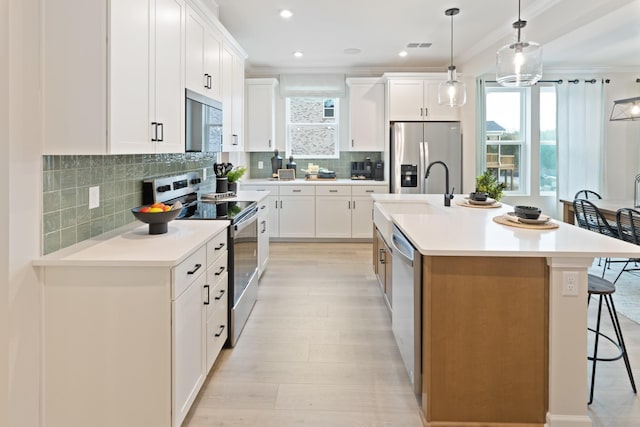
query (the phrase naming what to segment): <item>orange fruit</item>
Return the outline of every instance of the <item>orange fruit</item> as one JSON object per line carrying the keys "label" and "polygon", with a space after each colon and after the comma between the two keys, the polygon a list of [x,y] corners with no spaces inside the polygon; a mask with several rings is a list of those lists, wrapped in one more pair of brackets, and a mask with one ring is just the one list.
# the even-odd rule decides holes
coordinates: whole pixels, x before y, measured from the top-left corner
{"label": "orange fruit", "polygon": [[171,210],[171,206],[167,205],[166,204],[163,208],[163,211],[169,211]]}
{"label": "orange fruit", "polygon": [[148,206],[144,206],[139,209],[139,212],[146,213],[148,213],[150,211],[150,207]]}
{"label": "orange fruit", "polygon": [[151,205],[151,208],[161,208],[161,209],[165,207],[164,203],[160,202],[156,202]]}

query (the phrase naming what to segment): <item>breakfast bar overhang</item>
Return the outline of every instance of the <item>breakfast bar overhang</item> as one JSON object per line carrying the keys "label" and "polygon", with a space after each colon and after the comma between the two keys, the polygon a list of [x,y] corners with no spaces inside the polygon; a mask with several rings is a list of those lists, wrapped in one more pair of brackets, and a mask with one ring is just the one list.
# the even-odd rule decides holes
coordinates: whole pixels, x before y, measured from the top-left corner
{"label": "breakfast bar overhang", "polygon": [[[637,257],[638,248],[634,245],[554,220],[559,226],[554,229],[523,229],[495,223],[492,218],[514,210],[508,204],[492,209],[471,209],[452,203],[450,207],[443,207],[441,195],[407,196],[393,194],[373,196],[375,203],[388,208],[389,218],[422,254],[422,409],[427,426],[505,426],[587,427],[592,425],[587,406],[587,289],[588,269],[596,257]],[[578,276],[578,295],[569,295],[564,285],[567,272]],[[405,210],[413,213],[394,213],[393,205],[422,204],[422,209]]]}

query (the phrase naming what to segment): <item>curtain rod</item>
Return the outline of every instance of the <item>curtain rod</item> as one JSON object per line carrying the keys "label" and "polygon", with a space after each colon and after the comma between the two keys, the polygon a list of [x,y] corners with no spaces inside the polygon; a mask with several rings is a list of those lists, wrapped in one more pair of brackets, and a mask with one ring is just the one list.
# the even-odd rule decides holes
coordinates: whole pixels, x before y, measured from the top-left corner
{"label": "curtain rod", "polygon": [[[557,79],[559,80],[540,80],[535,84],[540,83],[550,83],[563,84],[564,81],[561,79]],[[584,83],[586,83],[595,84],[598,80],[594,78],[595,79],[586,80],[585,78]],[[580,79],[575,79],[571,80],[567,80],[568,83],[576,84],[580,82]],[[601,83],[606,83],[606,84],[610,83],[610,79],[602,79]],[[489,83],[497,83],[497,81],[487,80],[484,82]]]}

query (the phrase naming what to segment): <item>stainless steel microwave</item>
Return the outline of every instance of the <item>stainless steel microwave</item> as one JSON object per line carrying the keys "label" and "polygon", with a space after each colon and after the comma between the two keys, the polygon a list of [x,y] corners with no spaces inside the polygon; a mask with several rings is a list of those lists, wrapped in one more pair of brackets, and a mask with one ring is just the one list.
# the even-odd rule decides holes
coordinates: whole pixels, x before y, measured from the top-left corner
{"label": "stainless steel microwave", "polygon": [[223,118],[222,103],[187,89],[185,89],[186,109],[185,126],[186,130],[185,143],[185,152],[218,152],[222,151],[222,134]]}

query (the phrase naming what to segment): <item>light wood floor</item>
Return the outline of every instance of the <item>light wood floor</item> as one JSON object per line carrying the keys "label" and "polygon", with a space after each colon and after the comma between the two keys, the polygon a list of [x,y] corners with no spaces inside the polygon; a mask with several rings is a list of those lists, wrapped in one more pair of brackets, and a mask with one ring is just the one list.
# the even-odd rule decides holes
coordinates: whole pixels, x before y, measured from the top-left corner
{"label": "light wood floor", "polygon": [[[407,427],[422,426],[418,403],[413,394],[391,331],[390,320],[371,266],[371,245],[344,243],[272,243],[269,266],[261,278],[257,302],[236,347],[223,350],[184,423],[183,427],[228,426]],[[595,426],[622,427],[640,426],[640,399],[632,393],[622,361],[601,363],[598,367],[595,399],[589,411]],[[640,325],[621,317],[622,324],[636,378],[640,383]]]}

